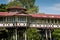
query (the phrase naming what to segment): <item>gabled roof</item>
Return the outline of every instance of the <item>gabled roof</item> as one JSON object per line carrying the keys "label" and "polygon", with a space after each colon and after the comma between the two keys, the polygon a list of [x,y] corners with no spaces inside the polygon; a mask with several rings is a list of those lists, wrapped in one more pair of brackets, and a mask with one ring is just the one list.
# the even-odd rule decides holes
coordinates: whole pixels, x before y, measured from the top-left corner
{"label": "gabled roof", "polygon": [[36,18],[60,18],[60,15],[50,14],[23,14],[15,12],[0,12],[0,16],[30,16]]}
{"label": "gabled roof", "polygon": [[6,10],[16,9],[20,9],[21,11],[21,9],[26,10],[25,8],[18,6],[14,6],[10,7]]}
{"label": "gabled roof", "polygon": [[42,18],[60,18],[60,15],[50,14],[29,14],[33,17]]}
{"label": "gabled roof", "polygon": [[0,16],[11,16],[15,15],[15,13],[11,13],[5,12],[0,12]]}
{"label": "gabled roof", "polygon": [[0,12],[0,16],[30,16],[27,14],[23,14],[16,12]]}

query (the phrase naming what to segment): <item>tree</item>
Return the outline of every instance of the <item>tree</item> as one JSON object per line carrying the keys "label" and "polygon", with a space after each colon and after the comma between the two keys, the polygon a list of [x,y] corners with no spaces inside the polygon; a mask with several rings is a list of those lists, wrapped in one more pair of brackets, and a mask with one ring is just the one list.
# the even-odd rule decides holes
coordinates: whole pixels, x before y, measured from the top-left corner
{"label": "tree", "polygon": [[58,40],[60,40],[60,29],[54,29],[54,32],[52,33],[53,37],[53,39]]}
{"label": "tree", "polygon": [[37,13],[38,11],[38,6],[35,5],[35,1],[37,0],[16,0],[22,3],[23,4],[23,8],[24,6],[27,10],[27,13]]}
{"label": "tree", "polygon": [[19,6],[22,7],[22,4],[19,2],[14,1],[9,3],[8,2],[7,8],[15,6]]}
{"label": "tree", "polygon": [[27,10],[26,12],[29,14],[37,13],[38,11],[38,7],[36,6],[32,8]]}
{"label": "tree", "polygon": [[3,12],[7,11],[6,8],[7,5],[5,4],[0,4],[0,12]]}
{"label": "tree", "polygon": [[27,30],[27,34],[28,40],[40,40],[41,36],[38,32],[36,28],[28,28]]}
{"label": "tree", "polygon": [[26,8],[28,10],[25,12],[30,13],[37,13],[38,11],[38,6],[35,5],[35,0],[15,0],[11,2],[8,4],[8,7],[13,6],[20,6]]}

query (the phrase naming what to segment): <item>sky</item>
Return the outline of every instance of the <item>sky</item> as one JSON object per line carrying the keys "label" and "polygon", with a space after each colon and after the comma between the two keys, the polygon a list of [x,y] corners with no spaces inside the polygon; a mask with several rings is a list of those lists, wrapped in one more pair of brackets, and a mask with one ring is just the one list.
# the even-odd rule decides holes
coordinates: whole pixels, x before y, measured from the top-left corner
{"label": "sky", "polygon": [[[60,14],[60,0],[36,0],[35,5],[37,5],[39,7],[39,13],[45,13],[45,14]],[[1,3],[6,4],[11,1],[11,0],[0,0],[0,5]],[[12,1],[14,1],[12,0]]]}

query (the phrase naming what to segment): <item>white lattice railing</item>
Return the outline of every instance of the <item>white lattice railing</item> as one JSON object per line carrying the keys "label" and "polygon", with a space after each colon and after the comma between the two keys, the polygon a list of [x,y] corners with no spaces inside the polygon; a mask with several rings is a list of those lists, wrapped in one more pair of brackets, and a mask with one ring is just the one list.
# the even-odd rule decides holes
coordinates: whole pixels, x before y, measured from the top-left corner
{"label": "white lattice railing", "polygon": [[55,24],[43,23],[44,24],[40,23],[30,23],[30,27],[34,27],[43,28],[60,28],[60,24]]}
{"label": "white lattice railing", "polygon": [[[43,23],[44,24],[40,23],[29,23],[29,26],[28,27],[33,27],[44,28],[60,28],[60,24],[55,24]],[[0,26],[1,27],[27,27],[28,24],[27,22],[11,22],[7,23],[9,22],[5,23],[7,22],[3,23],[1,21]]]}
{"label": "white lattice railing", "polygon": [[27,23],[25,22],[16,22],[18,23],[14,22],[16,23],[12,22],[8,23],[9,22],[5,23],[0,23],[0,27],[17,27],[15,26],[20,27],[22,26],[23,27],[27,26]]}

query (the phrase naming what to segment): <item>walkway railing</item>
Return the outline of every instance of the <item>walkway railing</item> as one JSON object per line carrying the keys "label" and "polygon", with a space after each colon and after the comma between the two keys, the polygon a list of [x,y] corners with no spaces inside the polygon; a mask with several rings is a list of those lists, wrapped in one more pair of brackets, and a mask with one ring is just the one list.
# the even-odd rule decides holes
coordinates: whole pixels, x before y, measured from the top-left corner
{"label": "walkway railing", "polygon": [[52,23],[30,23],[30,27],[34,27],[41,28],[60,28],[60,24],[54,23],[56,24]]}
{"label": "walkway railing", "polygon": [[16,27],[14,26],[21,27],[26,27],[27,26],[27,22],[0,22],[0,27]]}
{"label": "walkway railing", "polygon": [[[55,22],[55,24],[51,23],[31,23],[33,22],[29,23],[29,27],[33,27],[42,28],[60,28],[60,24],[56,24]],[[28,23],[26,22],[0,22],[0,27],[15,27],[13,26],[22,27],[27,27]]]}

